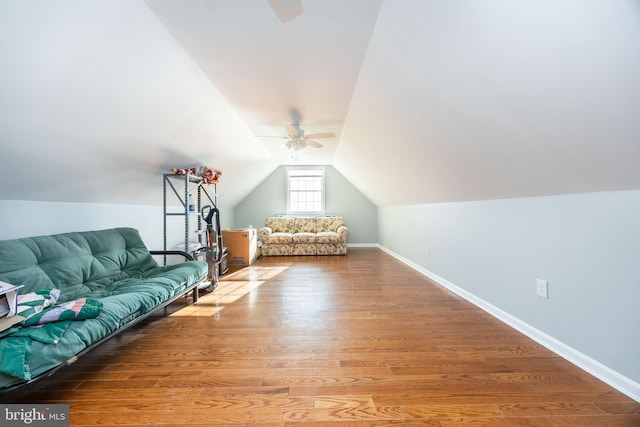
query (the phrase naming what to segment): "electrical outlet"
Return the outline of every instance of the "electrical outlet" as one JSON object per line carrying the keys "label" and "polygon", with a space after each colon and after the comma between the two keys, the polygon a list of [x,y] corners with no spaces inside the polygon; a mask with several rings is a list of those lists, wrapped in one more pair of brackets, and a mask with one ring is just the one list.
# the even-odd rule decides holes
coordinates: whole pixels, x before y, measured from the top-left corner
{"label": "electrical outlet", "polygon": [[548,282],[544,280],[538,279],[537,278],[536,285],[536,295],[542,298],[548,299]]}
{"label": "electrical outlet", "polygon": [[429,244],[426,244],[426,253],[428,254],[430,250]]}

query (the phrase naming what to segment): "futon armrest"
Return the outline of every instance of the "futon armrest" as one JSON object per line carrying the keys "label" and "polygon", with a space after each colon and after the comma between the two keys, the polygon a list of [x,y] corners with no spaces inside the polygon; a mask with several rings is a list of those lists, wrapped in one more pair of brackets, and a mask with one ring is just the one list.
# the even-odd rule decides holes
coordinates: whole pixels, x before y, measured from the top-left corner
{"label": "futon armrest", "polygon": [[151,255],[179,255],[184,257],[186,261],[194,261],[195,259],[192,255],[184,251],[172,250],[151,250],[153,251],[149,251]]}

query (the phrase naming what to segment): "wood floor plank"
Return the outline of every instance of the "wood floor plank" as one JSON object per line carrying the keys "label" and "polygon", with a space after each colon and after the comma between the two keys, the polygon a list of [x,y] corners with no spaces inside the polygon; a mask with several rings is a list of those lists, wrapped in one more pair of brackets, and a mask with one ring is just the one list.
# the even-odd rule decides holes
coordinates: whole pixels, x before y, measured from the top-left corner
{"label": "wood floor plank", "polygon": [[352,248],[348,256],[262,257],[251,267],[237,268],[222,278],[216,291],[202,295],[196,305],[185,297],[87,355],[57,375],[22,392],[0,396],[1,402],[64,403],[71,405],[71,426],[136,426],[303,427],[534,426],[640,426],[640,404],[632,400],[454,294],[438,286],[377,248]]}

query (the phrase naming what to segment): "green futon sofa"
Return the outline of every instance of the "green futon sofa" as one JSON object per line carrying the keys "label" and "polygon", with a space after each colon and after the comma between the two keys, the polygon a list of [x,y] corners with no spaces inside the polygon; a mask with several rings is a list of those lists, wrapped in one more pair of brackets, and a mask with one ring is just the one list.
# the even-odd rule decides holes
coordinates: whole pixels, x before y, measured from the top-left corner
{"label": "green futon sofa", "polygon": [[0,331],[0,392],[8,392],[50,375],[58,369],[71,363],[79,356],[149,314],[152,310],[165,305],[192,290],[194,301],[197,300],[198,285],[207,277],[208,267],[206,262],[189,260],[189,255],[185,253],[186,262],[163,266],[158,265],[153,256],[164,252],[147,250],[136,228],[116,228],[106,230],[69,233],[0,241],[0,281],[15,285],[24,285],[19,291],[19,313],[26,319],[12,326],[4,325],[4,330]]}

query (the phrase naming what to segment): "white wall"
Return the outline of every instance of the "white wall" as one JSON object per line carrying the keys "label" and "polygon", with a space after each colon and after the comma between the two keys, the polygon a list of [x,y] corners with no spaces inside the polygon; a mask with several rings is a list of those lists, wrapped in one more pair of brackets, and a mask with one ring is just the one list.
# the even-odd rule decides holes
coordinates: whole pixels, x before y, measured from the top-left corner
{"label": "white wall", "polygon": [[[0,200],[0,240],[68,232],[95,230],[117,227],[133,227],[139,230],[142,238],[149,249],[154,250],[159,250],[163,248],[163,206],[101,204],[91,203],[43,202],[25,201]],[[171,249],[184,240],[184,227],[182,217],[173,217],[168,222],[168,249]],[[223,210],[220,215],[222,227],[231,227],[233,212]]]}
{"label": "white wall", "polygon": [[[332,166],[325,167],[325,213],[344,216],[351,233],[348,240],[349,244],[358,244],[369,245],[376,244],[378,240],[377,231],[377,207]],[[286,211],[286,166],[280,166],[235,207],[235,227],[246,227],[250,224],[257,228],[263,227],[266,216],[283,215]]]}
{"label": "white wall", "polygon": [[[379,212],[379,235],[381,245],[412,263],[458,287],[625,377],[640,399],[640,335],[637,328],[640,323],[640,244],[640,191],[625,191],[580,194],[576,195],[392,207],[381,208]],[[549,300],[535,296],[537,278],[549,281]]]}

